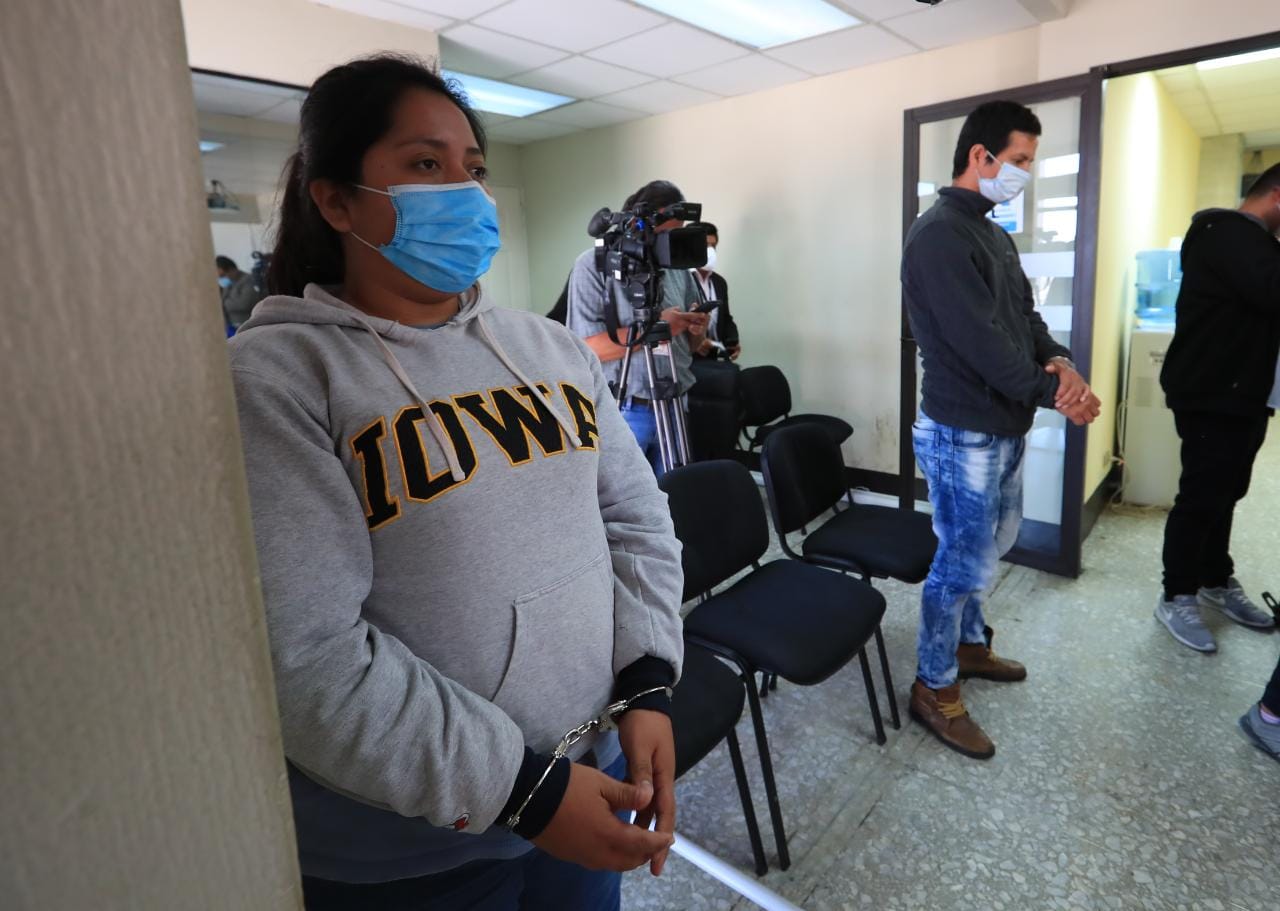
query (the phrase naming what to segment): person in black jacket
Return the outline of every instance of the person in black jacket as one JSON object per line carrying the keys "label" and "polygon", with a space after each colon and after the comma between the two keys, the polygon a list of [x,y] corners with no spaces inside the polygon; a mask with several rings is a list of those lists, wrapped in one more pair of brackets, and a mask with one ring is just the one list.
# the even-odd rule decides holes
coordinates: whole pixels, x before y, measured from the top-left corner
{"label": "person in black jacket", "polygon": [[719,302],[720,306],[711,312],[707,333],[697,350],[693,352],[695,357],[714,358],[723,350],[730,360],[736,361],[741,353],[741,348],[738,328],[731,314],[726,280],[716,269],[716,253],[718,246],[718,229],[714,224],[705,222],[695,225],[706,230],[708,253],[706,266],[691,270],[702,300]]}
{"label": "person in black jacket", "polygon": [[1183,280],[1176,307],[1176,328],[1160,377],[1181,441],[1182,472],[1177,496],[1166,523],[1163,553],[1164,587],[1155,614],[1177,641],[1201,652],[1215,652],[1216,642],[1200,616],[1199,605],[1212,606],[1244,626],[1270,630],[1276,621],[1251,601],[1234,575],[1230,538],[1235,505],[1248,491],[1254,460],[1267,434],[1280,345],[1280,171],[1278,164],[1261,175],[1238,210],[1212,209],[1196,214],[1181,246]]}
{"label": "person in black jacket", "polygon": [[912,688],[910,713],[949,747],[969,757],[984,759],[994,755],[994,743],[969,716],[960,697],[958,677],[973,676],[1002,681],[1024,680],[1026,668],[992,653],[981,606],[1000,557],[1012,547],[1021,521],[1024,442],[1038,407],[1056,408],[1077,424],[1089,423],[1098,415],[1098,401],[1070,360],[1070,352],[1053,340],[1035,308],[1031,288],[1010,235],[986,217],[996,203],[1014,200],[1028,184],[1042,126],[1034,114],[1019,103],[996,101],[979,106],[964,122],[955,154],[952,187],[944,188],[937,203],[913,223],[903,252],[902,281],[909,321],[923,358],[923,405],[912,435],[916,457],[928,484],[938,548],[923,590],[917,677]]}

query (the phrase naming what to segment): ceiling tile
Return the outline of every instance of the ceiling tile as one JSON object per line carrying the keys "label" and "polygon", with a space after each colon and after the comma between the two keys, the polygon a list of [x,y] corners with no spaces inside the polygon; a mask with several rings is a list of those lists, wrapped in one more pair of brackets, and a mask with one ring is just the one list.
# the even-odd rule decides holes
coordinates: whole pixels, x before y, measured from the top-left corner
{"label": "ceiling tile", "polygon": [[566,59],[524,74],[512,80],[522,85],[579,98],[588,98],[629,88],[651,81],[651,77],[646,75],[580,56],[573,56]]}
{"label": "ceiling tile", "polygon": [[869,25],[836,32],[772,49],[767,52],[770,56],[800,68],[811,74],[820,75],[875,63],[917,52],[915,46],[877,26]]}
{"label": "ceiling tile", "polygon": [[457,72],[500,79],[543,66],[564,58],[566,52],[468,24],[463,24],[440,33],[441,58],[446,67]]}
{"label": "ceiling tile", "polygon": [[452,23],[452,19],[407,6],[388,0],[312,0],[313,3],[368,17],[375,18],[425,30],[435,31]]}
{"label": "ceiling tile", "polygon": [[918,11],[921,6],[914,0],[836,0],[835,5],[840,6],[867,22],[876,22]]}
{"label": "ceiling tile", "polygon": [[610,125],[646,117],[644,113],[594,101],[584,101],[568,105],[537,115],[533,119],[550,123],[583,128],[591,128]]}
{"label": "ceiling tile", "polygon": [[681,76],[675,81],[707,91],[725,95],[734,95],[758,91],[806,78],[806,73],[759,54],[751,55]]}
{"label": "ceiling tile", "polygon": [[269,109],[257,114],[258,118],[280,123],[298,124],[300,119],[300,110],[302,102],[302,97],[287,99],[286,100]]}
{"label": "ceiling tile", "polygon": [[478,25],[573,52],[583,52],[621,39],[664,23],[664,17],[617,0],[513,0],[513,2],[487,13],[475,20]]}
{"label": "ceiling tile", "polygon": [[396,3],[454,19],[464,20],[472,18],[499,6],[507,0],[394,0]]}
{"label": "ceiling tile", "polygon": [[513,116],[488,112],[478,112],[482,122],[487,130],[504,123],[512,122],[521,119]]}
{"label": "ceiling tile", "polygon": [[197,110],[207,113],[252,117],[270,109],[295,96],[296,89],[268,85],[251,81],[198,73],[193,73],[192,80]]}
{"label": "ceiling tile", "polygon": [[501,124],[490,131],[489,138],[498,141],[518,144],[552,138],[580,131],[575,127],[527,118],[523,118],[514,122]]}
{"label": "ceiling tile", "polygon": [[930,49],[957,44],[1038,25],[1038,20],[1015,0],[954,0],[935,7],[922,8],[916,12],[889,21],[887,28],[924,49]]}
{"label": "ceiling tile", "polygon": [[660,77],[669,77],[748,55],[750,50],[732,42],[721,39],[685,24],[673,22],[592,51],[588,56]]}
{"label": "ceiling tile", "polygon": [[721,97],[704,91],[668,81],[657,81],[600,98],[601,101],[652,114],[664,113],[717,100]]}

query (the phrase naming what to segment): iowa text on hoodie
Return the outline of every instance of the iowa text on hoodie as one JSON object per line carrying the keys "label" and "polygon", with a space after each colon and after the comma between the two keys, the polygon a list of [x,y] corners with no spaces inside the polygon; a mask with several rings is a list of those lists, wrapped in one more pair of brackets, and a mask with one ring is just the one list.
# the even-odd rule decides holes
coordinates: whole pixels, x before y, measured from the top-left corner
{"label": "iowa text on hoodie", "polygon": [[537,315],[492,307],[482,295],[472,295],[455,318],[433,332],[365,316],[321,287],[308,286],[304,298],[275,297],[265,300],[230,344],[286,754],[291,768],[303,870],[350,882],[427,874],[476,858],[513,856],[529,845],[492,825],[511,791],[526,746],[548,753],[567,730],[604,709],[619,671],[648,654],[680,667],[682,573],[666,500],[609,395],[595,354],[562,326]]}

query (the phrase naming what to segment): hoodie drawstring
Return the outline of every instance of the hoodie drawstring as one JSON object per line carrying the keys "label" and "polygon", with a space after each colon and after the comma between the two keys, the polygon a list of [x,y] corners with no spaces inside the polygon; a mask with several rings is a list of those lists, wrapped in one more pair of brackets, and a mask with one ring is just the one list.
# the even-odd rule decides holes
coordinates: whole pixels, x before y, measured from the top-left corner
{"label": "hoodie drawstring", "polygon": [[406,389],[420,406],[424,417],[437,443],[443,452],[453,480],[459,483],[465,480],[465,474],[462,470],[455,450],[449,439],[442,420],[417,389],[396,357],[376,329],[358,314],[352,313],[353,317],[374,337],[388,366]]}
{"label": "hoodie drawstring", "polygon": [[532,394],[554,417],[565,433],[567,438],[575,449],[582,449],[584,445],[568,418],[557,410],[538,386],[527,377],[507,354],[500,344],[490,331],[485,321],[484,314],[477,314],[476,321],[484,339],[494,353],[513,375],[530,390]]}

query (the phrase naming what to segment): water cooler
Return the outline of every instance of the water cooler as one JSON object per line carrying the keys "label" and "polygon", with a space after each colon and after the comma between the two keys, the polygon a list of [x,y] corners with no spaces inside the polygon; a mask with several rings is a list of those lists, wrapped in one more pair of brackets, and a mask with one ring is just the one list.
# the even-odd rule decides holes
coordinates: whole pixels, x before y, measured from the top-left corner
{"label": "water cooler", "polygon": [[1180,470],[1180,442],[1177,436],[1172,413],[1166,406],[1159,378],[1174,329],[1175,307],[1181,279],[1178,250],[1154,250],[1137,253],[1135,326],[1131,334],[1122,439],[1125,466],[1123,501],[1137,505],[1170,507],[1176,495]]}

